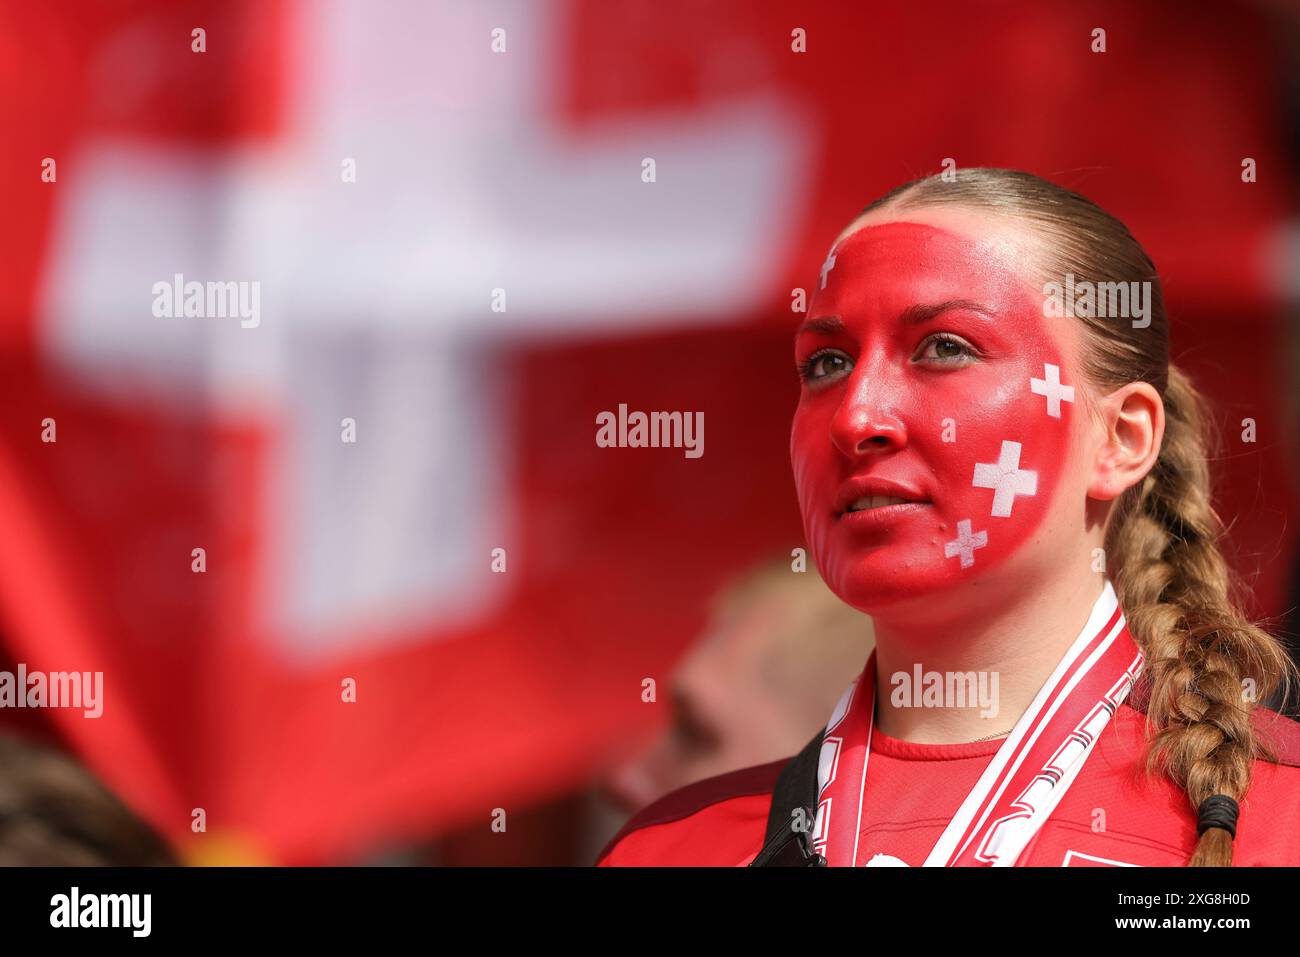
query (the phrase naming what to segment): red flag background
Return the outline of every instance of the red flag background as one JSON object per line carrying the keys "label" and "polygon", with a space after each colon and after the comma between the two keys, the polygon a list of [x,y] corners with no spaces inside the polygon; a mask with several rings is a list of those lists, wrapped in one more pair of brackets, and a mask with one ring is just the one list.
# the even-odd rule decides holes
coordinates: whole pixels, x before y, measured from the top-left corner
{"label": "red flag background", "polygon": [[[0,623],[6,667],[105,672],[104,716],[68,711],[0,714],[56,736],[193,857],[304,863],[347,860],[383,843],[425,837],[575,788],[629,735],[663,719],[639,700],[642,678],[665,676],[703,620],[708,595],[757,556],[802,545],[786,449],[797,384],[790,361],[791,290],[808,286],[837,231],[865,204],[895,184],[955,163],[1022,167],[1082,191],[1127,222],[1162,270],[1178,359],[1215,401],[1228,442],[1217,499],[1260,614],[1282,614],[1295,550],[1294,420],[1289,418],[1280,240],[1295,215],[1295,159],[1286,152],[1278,37],[1295,23],[1272,5],[964,3],[605,2],[475,3],[124,0],[116,3],[0,4],[4,288],[0,296]],[[595,413],[627,407],[705,412],[705,455],[595,446]],[[152,284],[185,279],[260,282],[261,320],[155,318]],[[1236,442],[1245,417],[1258,422],[1258,443]],[[356,420],[356,444],[339,441],[342,419]],[[491,549],[505,548],[507,572],[492,572]],[[793,29],[806,30],[807,53],[791,52]],[[1258,181],[1242,182],[1243,159],[1256,160]]]}

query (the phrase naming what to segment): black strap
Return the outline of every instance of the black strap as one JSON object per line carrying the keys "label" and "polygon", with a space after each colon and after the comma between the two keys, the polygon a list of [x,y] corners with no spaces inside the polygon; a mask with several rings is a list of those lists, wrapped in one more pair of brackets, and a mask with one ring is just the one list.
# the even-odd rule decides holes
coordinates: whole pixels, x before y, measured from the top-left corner
{"label": "black strap", "polygon": [[818,801],[817,775],[823,735],[820,730],[815,737],[783,767],[774,787],[767,823],[764,846],[750,866],[826,866],[826,859],[812,849],[811,833]]}

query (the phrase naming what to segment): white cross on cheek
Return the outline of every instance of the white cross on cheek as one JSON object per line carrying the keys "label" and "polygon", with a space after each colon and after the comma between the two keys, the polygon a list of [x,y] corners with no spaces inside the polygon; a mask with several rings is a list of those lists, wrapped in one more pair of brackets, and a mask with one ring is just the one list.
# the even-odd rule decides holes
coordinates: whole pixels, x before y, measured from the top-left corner
{"label": "white cross on cheek", "polygon": [[974,562],[974,549],[986,547],[988,539],[988,531],[982,530],[972,536],[972,522],[969,518],[959,521],[957,525],[958,535],[956,539],[945,543],[945,557],[949,558],[960,555],[960,564],[962,568],[970,567]]}
{"label": "white cross on cheek", "polygon": [[992,505],[991,516],[1007,517],[1011,515],[1015,495],[1036,495],[1037,472],[1019,469],[1021,443],[1003,440],[997,464],[977,463],[974,469],[973,486],[979,488],[990,488],[995,490]]}
{"label": "white cross on cheek", "polygon": [[1063,386],[1060,381],[1058,366],[1051,364],[1045,364],[1045,379],[1031,378],[1030,383],[1032,392],[1046,397],[1048,414],[1052,417],[1061,418],[1061,401],[1074,403],[1075,391],[1073,386]]}
{"label": "white cross on cheek", "polygon": [[821,270],[821,289],[825,289],[829,273],[834,267],[836,260],[834,249],[832,249],[828,255],[827,259],[824,263]]}

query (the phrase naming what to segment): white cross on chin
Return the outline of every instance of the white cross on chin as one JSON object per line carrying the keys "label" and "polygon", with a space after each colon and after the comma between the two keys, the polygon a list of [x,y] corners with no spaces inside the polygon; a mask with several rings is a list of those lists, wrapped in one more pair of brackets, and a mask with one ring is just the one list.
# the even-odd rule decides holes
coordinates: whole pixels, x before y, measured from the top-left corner
{"label": "white cross on chin", "polygon": [[1019,470],[1021,443],[1003,440],[997,464],[977,463],[974,468],[973,486],[979,488],[990,488],[995,490],[992,506],[991,516],[1007,517],[1011,515],[1015,495],[1036,495],[1037,476],[1035,471]]}
{"label": "white cross on chin", "polygon": [[982,530],[972,536],[972,522],[969,518],[957,522],[958,535],[956,539],[945,543],[945,557],[949,558],[960,555],[960,564],[962,568],[970,567],[974,562],[974,549],[986,547],[988,539],[988,531]]}
{"label": "white cross on chin", "polygon": [[1063,386],[1060,381],[1059,372],[1059,367],[1053,364],[1045,364],[1045,379],[1031,378],[1030,383],[1032,392],[1047,397],[1047,413],[1052,417],[1061,418],[1061,400],[1073,403],[1075,391],[1073,386]]}

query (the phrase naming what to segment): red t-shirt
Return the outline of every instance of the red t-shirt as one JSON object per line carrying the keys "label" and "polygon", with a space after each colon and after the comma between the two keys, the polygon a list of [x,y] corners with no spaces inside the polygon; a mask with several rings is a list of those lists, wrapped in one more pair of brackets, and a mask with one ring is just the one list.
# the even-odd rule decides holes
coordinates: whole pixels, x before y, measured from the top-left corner
{"label": "red t-shirt", "polygon": [[[1071,787],[1017,862],[1029,866],[1186,866],[1196,842],[1196,814],[1184,792],[1163,776],[1144,777],[1145,716],[1125,703],[1118,709]],[[787,759],[701,781],[666,796],[634,816],[610,842],[597,860],[601,866],[747,866],[763,845],[772,788]],[[889,737],[874,729],[866,787],[858,864],[866,864],[879,854],[919,867],[1004,739],[955,745],[919,745]],[[1234,866],[1300,865],[1300,724],[1259,708],[1255,718],[1278,751],[1278,763],[1256,761],[1251,787],[1242,802],[1234,847]]]}

